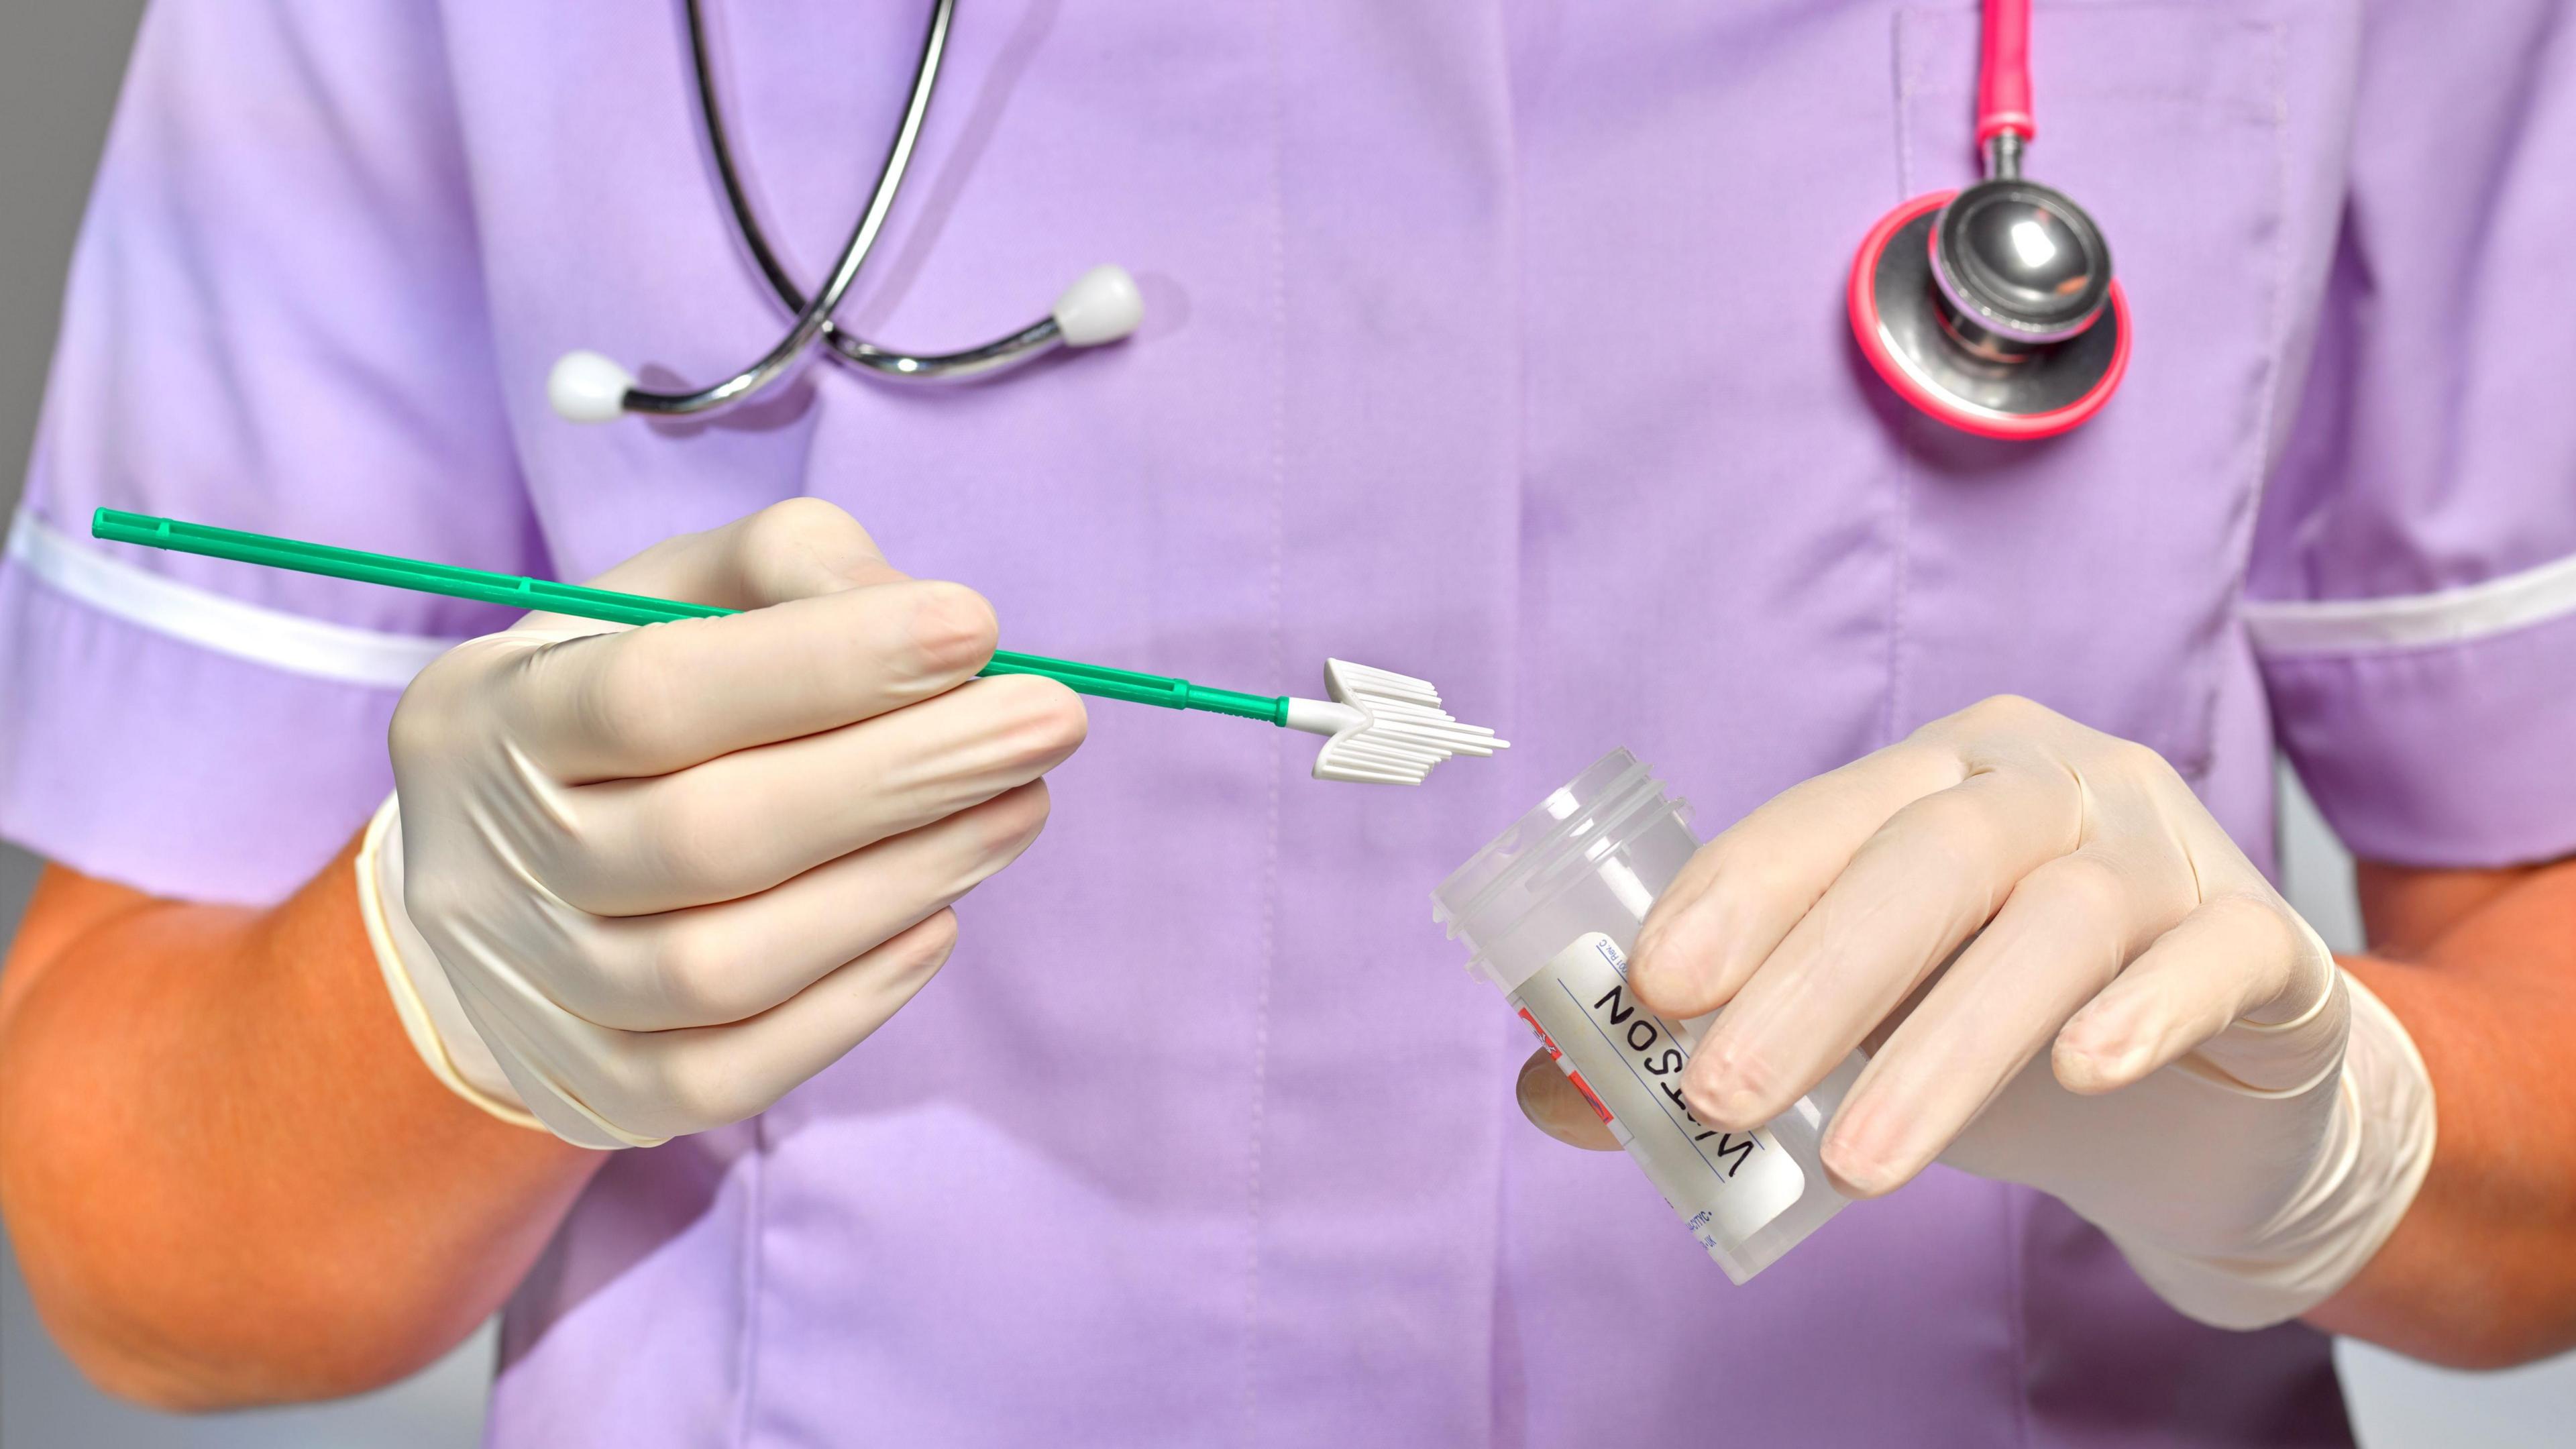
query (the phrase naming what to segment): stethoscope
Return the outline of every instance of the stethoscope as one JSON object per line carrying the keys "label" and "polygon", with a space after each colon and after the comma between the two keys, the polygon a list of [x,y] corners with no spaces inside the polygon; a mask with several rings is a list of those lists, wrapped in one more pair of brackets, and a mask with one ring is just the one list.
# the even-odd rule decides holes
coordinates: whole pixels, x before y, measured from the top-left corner
{"label": "stethoscope", "polygon": [[[1858,345],[1881,377],[1910,403],[1944,422],[1992,438],[2039,438],[2072,429],[2101,409],[2124,375],[2131,335],[2126,303],[2098,227],[2070,197],[2020,176],[2021,155],[2035,134],[2029,68],[2030,0],[1984,0],[1977,136],[1986,179],[1964,190],[1914,197],[1887,214],[1863,240],[1850,275],[1847,306]],[[907,105],[871,197],[821,290],[808,300],[780,264],[747,200],[715,92],[701,0],[685,3],[695,83],[712,153],[734,223],[771,288],[795,318],[790,330],[759,361],[716,384],[689,393],[647,390],[616,361],[587,349],[566,354],[549,373],[548,396],[556,412],[576,422],[605,422],[629,413],[690,416],[739,405],[790,371],[819,337],[840,360],[883,379],[938,381],[986,377],[1058,346],[1087,347],[1127,337],[1141,321],[1142,304],[1131,276],[1114,264],[1093,268],[1061,294],[1048,316],[1006,337],[961,351],[927,356],[894,352],[852,335],[830,319],[864,263],[897,197],[937,80],[955,0],[935,0]]]}
{"label": "stethoscope", "polygon": [[710,147],[734,223],[772,290],[795,319],[787,333],[759,360],[716,384],[686,392],[644,389],[626,368],[596,351],[578,350],[559,358],[549,374],[547,392],[554,411],[572,422],[607,422],[629,413],[671,416],[710,414],[746,402],[795,368],[819,338],[839,360],[878,378],[902,381],[957,381],[991,376],[1057,347],[1089,347],[1125,338],[1142,318],[1142,302],[1132,277],[1116,264],[1096,267],[1077,278],[1059,297],[1047,316],[1007,336],[961,351],[926,356],[896,352],[854,336],[831,319],[873,248],[900,189],[938,78],[955,0],[935,0],[906,108],[867,206],[838,256],[823,288],[808,300],[785,270],[754,214],[737,168],[713,81],[701,0],[687,0],[685,8],[695,82]]}
{"label": "stethoscope", "polygon": [[1930,194],[1904,202],[1879,221],[1860,246],[1848,283],[1849,316],[1858,344],[1879,375],[1906,401],[1944,422],[1987,437],[2029,440],[2065,432],[2098,413],[2125,375],[2131,331],[2125,297],[2114,276],[2107,246],[2091,218],[2066,195],[2020,176],[2022,152],[2035,135],[2029,66],[2030,0],[1984,0],[1977,134],[1986,179],[1961,191]]}

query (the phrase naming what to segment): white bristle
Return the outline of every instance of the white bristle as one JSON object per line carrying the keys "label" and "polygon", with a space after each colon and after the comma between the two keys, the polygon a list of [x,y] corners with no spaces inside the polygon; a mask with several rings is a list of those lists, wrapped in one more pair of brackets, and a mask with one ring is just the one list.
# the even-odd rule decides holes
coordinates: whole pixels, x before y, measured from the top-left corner
{"label": "white bristle", "polygon": [[1315,778],[1370,783],[1419,784],[1436,765],[1458,755],[1488,756],[1509,745],[1488,728],[1464,724],[1443,711],[1439,692],[1426,680],[1336,659],[1326,661],[1327,693],[1342,709],[1315,706],[1311,712],[1292,711],[1290,725],[1330,735],[1316,758]]}

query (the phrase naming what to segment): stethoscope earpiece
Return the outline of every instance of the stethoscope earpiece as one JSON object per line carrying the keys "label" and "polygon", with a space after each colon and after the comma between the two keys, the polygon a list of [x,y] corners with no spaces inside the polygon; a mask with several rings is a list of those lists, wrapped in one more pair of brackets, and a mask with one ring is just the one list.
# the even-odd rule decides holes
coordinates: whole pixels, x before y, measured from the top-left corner
{"label": "stethoscope earpiece", "polygon": [[1979,127],[1987,178],[1961,191],[1913,198],[1886,215],[1862,242],[1850,275],[1847,305],[1856,340],[1879,376],[1914,406],[1965,431],[1998,438],[2039,438],[2073,429],[2100,409],[2125,375],[2130,333],[2124,294],[2114,276],[2108,247],[2089,215],[2068,196],[2020,176],[2021,153],[2033,131],[2027,57],[2030,0],[1986,0]]}
{"label": "stethoscope earpiece", "polygon": [[637,386],[635,377],[620,364],[598,352],[585,349],[564,354],[549,370],[546,395],[553,411],[563,419],[577,423],[605,423],[624,416],[626,394]]}
{"label": "stethoscope earpiece", "polygon": [[1082,274],[1060,294],[1050,313],[1065,347],[1084,348],[1125,339],[1135,331],[1143,318],[1143,302],[1135,281],[1123,267],[1105,263]]}
{"label": "stethoscope earpiece", "polygon": [[709,144],[734,222],[771,289],[794,317],[793,326],[763,357],[720,382],[687,393],[643,389],[626,369],[597,351],[568,352],[550,370],[546,392],[555,412],[570,422],[607,422],[626,414],[699,415],[738,405],[790,372],[818,340],[844,362],[882,378],[901,381],[958,381],[995,375],[1059,346],[1082,348],[1116,341],[1132,334],[1142,319],[1142,299],[1131,276],[1118,265],[1097,266],[1076,279],[1057,299],[1049,315],[1009,335],[961,351],[925,355],[896,352],[856,337],[831,320],[878,238],[902,184],[940,69],[955,0],[935,0],[902,120],[871,197],[820,290],[809,298],[787,274],[757,221],[736,168],[712,81],[701,0],[687,0],[685,8],[695,74]]}
{"label": "stethoscope earpiece", "polygon": [[[986,375],[1054,346],[1086,348],[1118,341],[1130,336],[1142,322],[1143,301],[1131,274],[1116,264],[1103,264],[1083,273],[1059,295],[1047,318],[978,353],[1009,345],[1009,352],[982,358],[983,367],[950,369],[944,376]],[[575,424],[612,422],[632,411],[676,412],[680,409],[637,407],[637,400],[665,396],[642,392],[633,373],[614,360],[594,350],[581,349],[562,355],[549,371],[546,390],[550,407],[560,417]],[[932,377],[941,359],[904,357],[867,346],[872,369],[899,377]],[[732,400],[738,401],[756,389],[746,388]]]}

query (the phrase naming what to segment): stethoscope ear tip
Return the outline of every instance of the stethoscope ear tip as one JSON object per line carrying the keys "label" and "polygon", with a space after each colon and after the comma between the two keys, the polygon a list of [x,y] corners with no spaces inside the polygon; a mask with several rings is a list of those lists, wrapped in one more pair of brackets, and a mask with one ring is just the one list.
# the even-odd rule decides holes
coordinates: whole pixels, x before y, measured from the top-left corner
{"label": "stethoscope ear tip", "polygon": [[1089,347],[1123,339],[1134,332],[1143,319],[1143,301],[1132,276],[1121,266],[1106,263],[1081,274],[1057,299],[1051,311],[1064,344],[1071,347]]}
{"label": "stethoscope ear tip", "polygon": [[614,360],[591,350],[575,350],[560,357],[551,369],[547,381],[547,398],[556,415],[574,423],[602,423],[616,420],[624,414],[626,394],[637,385],[634,376]]}

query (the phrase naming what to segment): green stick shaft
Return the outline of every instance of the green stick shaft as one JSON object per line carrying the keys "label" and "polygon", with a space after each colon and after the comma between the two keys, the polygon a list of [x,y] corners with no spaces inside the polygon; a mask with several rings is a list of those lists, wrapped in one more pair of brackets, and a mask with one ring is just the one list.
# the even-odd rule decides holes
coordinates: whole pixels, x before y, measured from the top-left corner
{"label": "green stick shaft", "polygon": [[[365,552],[100,507],[94,512],[92,532],[97,538],[363,582],[631,625],[727,615],[738,611]],[[1050,678],[1086,695],[1175,709],[1213,712],[1285,724],[1288,699],[1197,686],[1178,678],[1007,651],[996,651],[982,675],[1031,674]]]}

